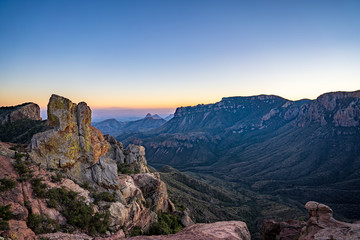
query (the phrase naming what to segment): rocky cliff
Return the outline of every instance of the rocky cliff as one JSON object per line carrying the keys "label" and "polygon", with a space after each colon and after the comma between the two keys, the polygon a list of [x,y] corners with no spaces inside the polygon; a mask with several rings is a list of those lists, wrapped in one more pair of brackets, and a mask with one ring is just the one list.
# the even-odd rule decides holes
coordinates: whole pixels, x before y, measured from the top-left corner
{"label": "rocky cliff", "polygon": [[[61,96],[52,95],[48,105],[48,117],[47,124],[53,128],[34,135],[28,148],[24,145],[20,149],[18,145],[1,143],[1,165],[5,166],[1,175],[1,186],[8,194],[0,196],[1,211],[8,212],[6,219],[10,218],[4,225],[5,232],[0,233],[6,236],[17,235],[18,239],[34,239],[36,234],[59,231],[60,228],[94,235],[114,233],[118,235],[127,235],[136,228],[145,231],[157,221],[157,215],[163,213],[171,214],[175,209],[167,194],[166,185],[160,179],[158,173],[149,173],[145,156],[145,148],[137,145],[130,145],[127,149],[112,137],[103,134],[91,125],[91,109],[83,102],[76,104]],[[44,231],[38,228],[39,222],[43,222]],[[0,215],[2,225],[4,219]],[[27,233],[22,237],[22,232]],[[11,208],[7,209],[8,204]]]}
{"label": "rocky cliff", "polygon": [[26,119],[37,120],[41,120],[40,113],[40,108],[37,104],[33,103],[25,103],[20,105],[12,107],[1,107],[0,110],[0,124],[11,123],[15,122],[19,120]]}
{"label": "rocky cliff", "polygon": [[326,93],[313,100],[291,101],[280,97],[263,95],[250,97],[239,97],[223,98],[219,103],[178,108],[174,117],[158,129],[145,133],[134,135],[122,140],[124,144],[137,143],[145,146],[148,154],[148,162],[153,166],[160,168],[166,164],[183,171],[189,171],[213,183],[215,179],[225,182],[222,185],[236,191],[246,185],[250,190],[263,194],[276,195],[298,202],[292,206],[301,211],[301,205],[314,196],[316,201],[332,205],[333,209],[343,218],[352,219],[360,219],[360,207],[356,204],[360,198],[358,187],[360,183],[360,124],[360,91],[353,92],[336,92]]}

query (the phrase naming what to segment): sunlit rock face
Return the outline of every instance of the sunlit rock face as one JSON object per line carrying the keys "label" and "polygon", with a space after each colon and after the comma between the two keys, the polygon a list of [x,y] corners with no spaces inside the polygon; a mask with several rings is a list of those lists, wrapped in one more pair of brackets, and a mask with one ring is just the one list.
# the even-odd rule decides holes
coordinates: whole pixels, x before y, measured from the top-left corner
{"label": "sunlit rock face", "polygon": [[26,119],[37,120],[41,120],[40,113],[40,108],[37,104],[33,103],[26,103],[13,107],[1,107],[0,110],[0,124],[11,123],[15,122],[19,120]]}
{"label": "sunlit rock face", "polygon": [[73,103],[68,99],[56,95],[52,95],[48,105],[48,124],[54,127],[54,129],[35,135],[32,140],[32,148],[33,156],[40,160],[41,164],[50,167],[71,167],[77,162],[81,161],[90,163],[95,163],[107,152],[109,145],[105,140],[101,132],[95,128],[91,126],[91,109],[83,102],[78,104]]}
{"label": "sunlit rock face", "polygon": [[122,144],[109,137],[106,140],[101,131],[91,125],[91,110],[84,101],[76,105],[68,99],[57,95],[52,95],[48,104],[48,124],[54,128],[34,135],[31,142],[31,156],[34,161],[47,168],[57,168],[68,169],[68,176],[79,182],[87,182],[91,184],[96,184],[107,189],[119,189],[117,177],[117,163],[127,163],[135,172],[142,173],[148,172],[145,156],[145,150],[143,147],[134,145],[129,147],[129,149],[123,149]]}

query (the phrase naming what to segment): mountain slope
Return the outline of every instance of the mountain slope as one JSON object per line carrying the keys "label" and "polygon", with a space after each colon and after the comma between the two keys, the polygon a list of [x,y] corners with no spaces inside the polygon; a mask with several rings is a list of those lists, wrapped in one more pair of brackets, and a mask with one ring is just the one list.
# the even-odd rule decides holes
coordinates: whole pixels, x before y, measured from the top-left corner
{"label": "mountain slope", "polygon": [[94,127],[95,127],[101,130],[103,134],[117,135],[121,129],[125,124],[124,122],[118,121],[115,119],[109,119],[99,122],[93,123]]}
{"label": "mountain slope", "polygon": [[148,132],[128,137],[124,142],[146,145],[149,164],[158,167],[167,164],[182,170],[189,171],[204,175],[209,175],[241,186],[246,185],[253,191],[270,194],[276,194],[296,200],[303,204],[310,199],[329,204],[343,217],[354,219],[360,218],[360,208],[356,204],[360,199],[359,187],[360,183],[360,91],[355,92],[337,92],[324,94],[313,100],[289,101],[280,97],[263,95],[251,97],[241,97],[223,98],[219,103],[177,109],[174,118],[159,128]]}

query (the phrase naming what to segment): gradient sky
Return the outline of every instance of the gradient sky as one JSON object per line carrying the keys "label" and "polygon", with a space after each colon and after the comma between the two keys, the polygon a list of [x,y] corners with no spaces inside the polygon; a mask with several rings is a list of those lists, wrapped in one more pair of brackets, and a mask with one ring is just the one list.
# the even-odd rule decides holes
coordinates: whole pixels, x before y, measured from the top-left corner
{"label": "gradient sky", "polygon": [[24,1],[0,0],[0,106],[14,105],[29,101],[37,102],[41,107],[45,107],[52,93],[64,96],[75,102],[85,101],[93,108],[113,107],[132,108],[171,108],[219,101],[222,97],[264,94],[275,94],[289,99],[314,98],[325,92],[342,90],[351,91],[360,89],[360,1],[257,1],[169,0],[165,1],[151,0],[112,1],[108,0],[95,1],[65,0]]}

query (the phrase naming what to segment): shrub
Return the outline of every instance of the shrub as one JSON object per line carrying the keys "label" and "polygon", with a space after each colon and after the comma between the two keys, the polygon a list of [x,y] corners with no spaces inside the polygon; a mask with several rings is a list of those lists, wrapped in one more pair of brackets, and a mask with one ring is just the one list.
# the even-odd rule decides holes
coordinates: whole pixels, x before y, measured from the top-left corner
{"label": "shrub", "polygon": [[58,231],[59,227],[59,225],[53,220],[46,215],[30,214],[29,214],[27,223],[28,227],[32,229],[33,230],[35,234],[39,234],[55,232]]}
{"label": "shrub", "polygon": [[17,186],[17,182],[11,179],[7,178],[3,178],[1,179],[0,180],[0,192],[4,192],[14,188]]}
{"label": "shrub", "polygon": [[141,227],[137,226],[135,226],[130,234],[131,237],[136,236],[142,235]]}
{"label": "shrub", "polygon": [[129,165],[125,163],[118,163],[117,165],[118,169],[118,173],[121,174],[133,174],[138,173],[136,172],[132,169],[131,169]]}
{"label": "shrub", "polygon": [[87,205],[85,202],[83,197],[78,196],[78,193],[72,191],[68,191],[63,187],[61,188],[54,188],[49,190],[47,196],[48,194],[49,202],[54,206],[61,205],[60,211],[67,220],[68,224],[86,231],[93,235],[97,232],[101,233],[105,233],[109,227],[109,213],[104,214],[100,213],[94,213],[92,205]]}
{"label": "shrub", "polygon": [[14,164],[13,165],[15,169],[20,176],[20,177],[18,180],[22,182],[23,181],[25,181],[29,179],[33,176],[28,166],[26,166],[30,163],[26,163],[20,159],[24,156],[23,154],[15,152],[15,159],[16,159]]}
{"label": "shrub", "polygon": [[98,204],[99,201],[111,202],[115,202],[116,201],[115,196],[115,194],[112,194],[108,192],[103,192],[96,194],[97,193],[92,194],[92,198],[93,197],[95,201],[93,202],[96,204]]}
{"label": "shrub", "polygon": [[0,230],[8,230],[9,228],[8,222],[7,221],[13,218],[13,214],[10,210],[11,206],[11,204],[9,204],[5,206],[0,205]]}
{"label": "shrub", "polygon": [[33,191],[37,197],[41,198],[45,198],[47,195],[47,190],[46,192],[47,186],[47,185],[42,183],[43,178],[35,178],[33,179],[32,179],[31,183],[33,187]]}
{"label": "shrub", "polygon": [[59,172],[57,172],[55,176],[53,174],[51,177],[52,182],[61,182],[61,181],[63,177],[61,173]]}
{"label": "shrub", "polygon": [[178,232],[183,229],[182,225],[181,224],[181,219],[179,215],[167,213],[159,213],[157,218],[157,222],[151,226],[146,234],[147,235],[162,235],[173,234]]}

